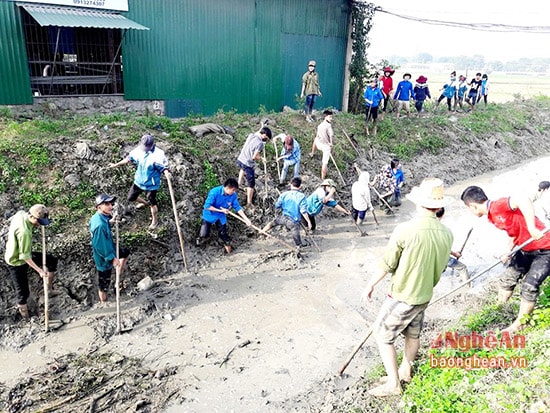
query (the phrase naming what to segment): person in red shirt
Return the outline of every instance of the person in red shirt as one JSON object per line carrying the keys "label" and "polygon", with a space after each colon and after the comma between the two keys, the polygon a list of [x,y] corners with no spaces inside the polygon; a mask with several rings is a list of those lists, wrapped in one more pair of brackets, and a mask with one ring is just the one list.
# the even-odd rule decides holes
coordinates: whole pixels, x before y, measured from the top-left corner
{"label": "person in red shirt", "polygon": [[[386,112],[388,103],[391,98],[391,94],[393,90],[393,78],[391,77],[395,72],[395,70],[388,66],[389,67],[384,67],[383,71],[384,75],[380,77],[381,89],[384,95],[384,102],[382,110],[383,114]],[[391,112],[391,107],[390,110]]]}
{"label": "person in red shirt", "polygon": [[521,286],[521,300],[519,313],[515,321],[501,332],[513,333],[523,328],[522,319],[533,311],[539,294],[540,286],[550,273],[550,232],[544,232],[545,225],[535,215],[532,203],[527,197],[507,197],[494,200],[489,200],[483,190],[476,186],[468,186],[462,194],[461,199],[473,214],[479,217],[487,216],[489,221],[499,229],[506,231],[512,239],[514,246],[519,245],[533,237],[531,242],[510,257],[506,255],[502,259],[504,263],[508,262],[507,270],[503,274],[500,281],[499,301],[506,302],[510,298],[517,283],[523,278]]}

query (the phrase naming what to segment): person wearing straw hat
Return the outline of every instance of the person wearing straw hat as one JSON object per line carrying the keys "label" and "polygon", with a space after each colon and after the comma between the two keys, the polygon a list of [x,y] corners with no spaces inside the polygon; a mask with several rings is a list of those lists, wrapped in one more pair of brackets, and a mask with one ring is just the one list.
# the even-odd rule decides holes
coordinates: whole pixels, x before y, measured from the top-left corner
{"label": "person wearing straw hat", "polygon": [[[127,198],[129,202],[137,201],[137,208],[149,205],[151,213],[151,223],[148,229],[155,229],[158,225],[158,207],[156,197],[158,191],[160,187],[162,174],[170,175],[168,164],[164,151],[156,146],[152,135],[147,134],[142,136],[140,143],[135,149],[130,152],[128,156],[117,163],[108,164],[111,169],[126,164],[131,163],[137,166],[134,178],[134,182],[128,194]],[[145,200],[139,195],[145,191],[147,200]]]}
{"label": "person wearing straw hat", "polygon": [[50,292],[50,296],[55,295],[53,291],[53,281],[57,268],[58,258],[50,254],[46,254],[46,270],[43,269],[42,252],[32,252],[32,231],[33,227],[50,225],[49,213],[48,209],[43,204],[36,204],[31,207],[28,212],[24,211],[19,211],[12,217],[9,229],[5,252],[5,260],[8,265],[10,276],[13,282],[15,290],[18,310],[21,316],[25,318],[30,317],[27,301],[30,295],[29,282],[27,275],[29,267],[38,273],[41,278],[47,277],[47,282]]}
{"label": "person wearing straw hat", "polygon": [[320,89],[319,76],[315,69],[316,69],[316,60],[310,60],[308,64],[308,71],[303,74],[302,79],[302,87],[300,95],[301,98],[306,98],[305,102],[304,111],[306,117],[306,121],[313,122],[312,113],[316,97],[322,95]]}
{"label": "person wearing straw hat", "polygon": [[[452,202],[451,198],[444,195],[443,181],[436,178],[426,178],[406,196],[417,205],[417,216],[409,221],[399,224],[394,230],[379,264],[379,269],[371,276],[361,300],[370,300],[376,285],[388,274],[392,274],[388,294],[381,308],[373,327],[380,353],[387,375],[386,382],[368,391],[372,396],[381,397],[401,394],[401,381],[411,381],[412,368],[420,343],[419,338],[425,311],[433,295],[434,286],[439,282],[442,273],[446,267],[453,240],[451,230],[443,225],[436,216],[436,211]],[[402,364],[398,367],[394,342],[399,334],[405,335],[405,345]]]}
{"label": "person wearing straw hat", "polygon": [[130,253],[127,248],[119,247],[119,252],[117,257],[116,245],[113,239],[110,223],[113,213],[113,208],[116,197],[105,194],[99,194],[95,199],[95,204],[96,212],[89,221],[89,230],[91,234],[91,239],[93,258],[98,274],[98,293],[100,302],[108,302],[108,291],[111,281],[112,268],[117,265],[121,274],[125,267]]}
{"label": "person wearing straw hat", "polygon": [[[351,215],[352,213],[337,203],[339,202],[334,199],[337,190],[335,182],[331,179],[325,179],[317,189],[310,195],[306,199],[307,213],[311,224],[310,228],[312,231],[316,229],[316,225],[315,216],[319,214],[325,206],[333,208],[347,215]],[[305,220],[301,222],[305,224]]]}
{"label": "person wearing straw hat", "polygon": [[510,334],[516,332],[524,327],[522,319],[533,311],[538,298],[541,285],[550,273],[550,232],[543,233],[545,226],[543,222],[535,215],[533,205],[528,197],[513,196],[500,198],[495,200],[489,200],[483,189],[477,186],[469,186],[462,192],[461,199],[469,210],[478,217],[487,216],[488,220],[497,228],[505,231],[512,240],[515,247],[532,238],[531,242],[511,256],[507,255],[501,259],[509,265],[501,277],[498,298],[501,303],[507,302],[512,295],[517,284],[523,279],[521,286],[521,300],[518,316],[512,324],[501,332]]}

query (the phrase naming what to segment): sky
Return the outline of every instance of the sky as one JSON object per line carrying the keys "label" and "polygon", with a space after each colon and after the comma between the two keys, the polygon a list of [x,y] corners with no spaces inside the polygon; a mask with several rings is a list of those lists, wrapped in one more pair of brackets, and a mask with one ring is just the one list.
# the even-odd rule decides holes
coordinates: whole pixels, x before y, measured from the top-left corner
{"label": "sky", "polygon": [[[420,53],[428,53],[434,57],[482,54],[488,60],[512,61],[522,57],[532,58],[537,57],[550,57],[550,33],[542,34],[489,32],[420,23],[403,19],[384,13],[376,12],[374,18],[372,28],[369,35],[371,46],[368,52],[370,62],[375,62],[392,55],[403,56],[414,56]],[[464,0],[460,1],[440,0],[370,0],[377,6],[394,13],[421,18],[468,23],[495,23],[519,26],[543,26],[550,27],[550,2],[543,0]]]}

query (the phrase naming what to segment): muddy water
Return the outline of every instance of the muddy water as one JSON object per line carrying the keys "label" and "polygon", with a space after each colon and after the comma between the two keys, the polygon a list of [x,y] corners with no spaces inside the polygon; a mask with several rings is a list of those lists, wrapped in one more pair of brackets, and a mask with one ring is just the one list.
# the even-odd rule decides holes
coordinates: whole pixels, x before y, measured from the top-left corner
{"label": "muddy water", "polygon": [[[269,255],[282,249],[270,240],[260,239],[240,247],[229,257],[216,256],[207,268],[196,269],[197,275],[175,274],[181,283],[162,298],[144,295],[131,298],[122,308],[123,319],[142,297],[154,302],[155,312],[128,334],[112,337],[102,348],[129,356],[138,356],[153,368],[178,366],[178,373],[170,378],[180,383],[180,396],[165,412],[253,412],[312,411],[323,402],[326,392],[336,388],[343,389],[352,381],[360,379],[371,366],[379,363],[378,352],[371,338],[349,366],[343,379],[335,379],[335,374],[356,345],[361,342],[377,313],[387,289],[387,279],[378,284],[373,301],[363,304],[359,298],[395,225],[414,216],[415,206],[406,199],[394,218],[377,212],[381,227],[375,228],[371,216],[362,228],[370,234],[361,238],[356,228],[340,215],[322,215],[319,220],[319,233],[315,238],[322,252],[311,247],[298,265],[281,254]],[[540,180],[550,180],[549,157],[528,162],[511,169],[481,176],[446,189],[456,200],[447,210],[445,221],[455,235],[454,249],[460,249],[469,228],[475,228],[463,252],[463,261],[473,273],[494,263],[497,257],[508,250],[508,240],[505,234],[487,223],[486,218],[473,217],[458,199],[465,186],[473,184],[483,187],[490,198],[516,194],[532,195]],[[16,350],[3,349],[0,353],[0,382],[11,385],[29,369],[47,365],[54,357],[70,352],[85,353],[90,344],[99,341],[87,324],[91,321],[84,315],[55,332],[38,335],[32,344]],[[469,302],[445,300],[428,311],[427,321],[454,319],[469,307]],[[436,298],[459,284],[458,278],[447,271],[435,291]],[[485,283],[480,279],[468,294],[486,295]],[[482,278],[493,279],[503,268],[499,266]],[[21,328],[42,328],[30,325]]]}

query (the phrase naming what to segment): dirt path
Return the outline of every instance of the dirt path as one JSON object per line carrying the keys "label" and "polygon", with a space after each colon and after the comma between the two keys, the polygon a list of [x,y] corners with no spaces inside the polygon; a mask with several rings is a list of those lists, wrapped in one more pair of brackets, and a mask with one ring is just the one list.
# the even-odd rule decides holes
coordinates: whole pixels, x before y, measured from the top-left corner
{"label": "dirt path", "polygon": [[[323,212],[315,239],[323,252],[318,253],[312,244],[299,259],[268,238],[241,245],[229,256],[221,256],[221,247],[211,245],[207,251],[215,258],[206,267],[192,267],[192,273],[178,273],[169,279],[157,280],[155,288],[125,300],[122,307],[124,324],[134,325],[132,332],[114,336],[114,306],[86,311],[57,331],[46,334],[40,332],[42,326],[34,324],[19,326],[19,334],[33,334],[33,343],[19,348],[0,350],[0,382],[9,387],[26,374],[25,370],[39,368],[69,352],[85,353],[99,348],[142,359],[152,371],[177,367],[177,373],[169,378],[171,385],[179,389],[178,395],[165,412],[240,412],[329,411],[346,387],[364,376],[365,370],[380,362],[373,340],[369,340],[350,365],[342,379],[334,376],[353,349],[362,339],[375,317],[386,290],[387,280],[378,286],[374,300],[363,307],[360,302],[361,293],[395,225],[412,217],[415,212],[413,204],[406,200],[396,216],[386,216],[376,210],[381,225],[376,229],[370,216],[363,228],[369,235],[361,238],[357,229],[348,219],[330,212]],[[505,250],[506,238],[487,224],[471,217],[458,201],[448,208],[446,222],[454,232],[456,245],[460,246],[468,229],[476,226],[464,253],[464,261],[473,272],[487,266],[493,256]],[[426,317],[429,325],[454,319],[487,291],[481,282],[462,299],[454,298],[430,308]],[[547,159],[531,163],[513,171],[488,175],[474,180],[488,188],[491,195],[500,194],[520,176],[530,174],[529,185],[540,180],[537,173]],[[446,272],[436,291],[436,297],[458,284],[458,278]],[[457,199],[468,181],[449,188],[448,192]],[[289,234],[276,234],[290,240]]]}

